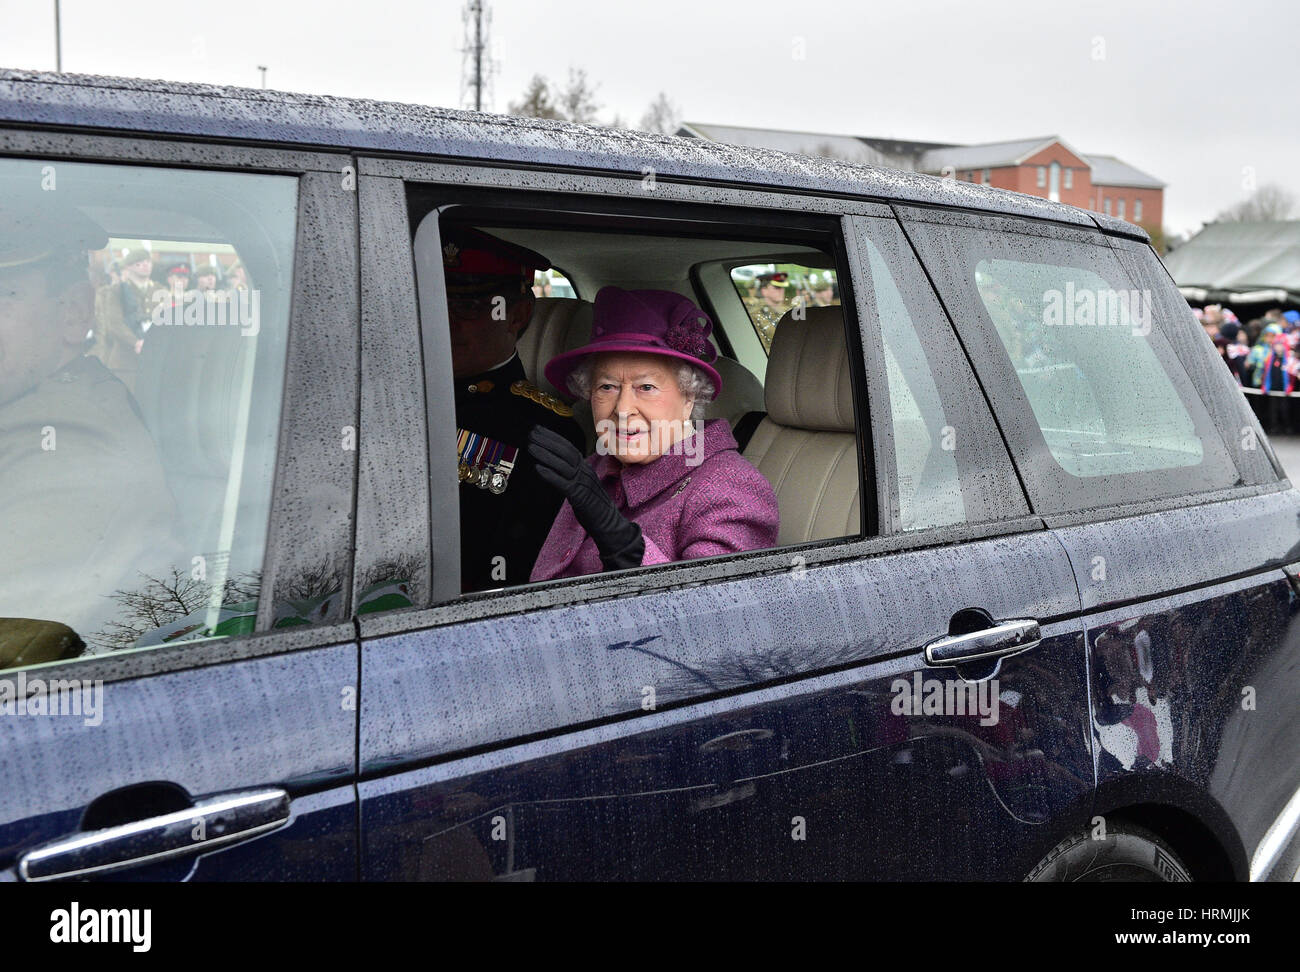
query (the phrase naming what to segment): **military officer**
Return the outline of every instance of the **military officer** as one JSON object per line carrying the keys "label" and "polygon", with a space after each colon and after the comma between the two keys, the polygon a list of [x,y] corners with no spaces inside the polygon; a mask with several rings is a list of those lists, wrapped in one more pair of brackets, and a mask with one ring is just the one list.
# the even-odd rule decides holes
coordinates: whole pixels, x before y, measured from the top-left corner
{"label": "military officer", "polygon": [[758,287],[761,301],[753,312],[754,320],[765,347],[770,349],[777,325],[788,309],[785,288],[789,276],[784,272],[759,274]]}
{"label": "military officer", "polygon": [[[140,572],[165,577],[165,568],[181,561],[175,543],[175,508],[155,449],[132,396],[99,359],[82,353],[92,318],[94,293],[87,276],[87,252],[107,245],[106,233],[78,210],[43,192],[27,194],[5,188],[0,194],[0,552],[0,617],[35,619],[65,623],[86,641],[114,617],[115,606],[109,594],[140,585]],[[0,642],[0,659],[13,654]]]}
{"label": "military officer", "polygon": [[138,369],[138,354],[155,297],[155,287],[151,278],[152,259],[147,250],[137,248],[128,252],[123,262],[121,281],[98,288],[95,300],[94,346],[91,351],[132,390]]}
{"label": "military officer", "polygon": [[556,517],[564,497],[540,479],[525,447],[529,430],[538,423],[561,434],[581,450],[586,441],[568,405],[529,382],[515,346],[532,317],[534,272],[550,267],[543,256],[469,227],[443,226],[443,259],[447,287],[457,423],[457,447],[460,488],[462,587],[466,592],[526,583],[538,553]]}

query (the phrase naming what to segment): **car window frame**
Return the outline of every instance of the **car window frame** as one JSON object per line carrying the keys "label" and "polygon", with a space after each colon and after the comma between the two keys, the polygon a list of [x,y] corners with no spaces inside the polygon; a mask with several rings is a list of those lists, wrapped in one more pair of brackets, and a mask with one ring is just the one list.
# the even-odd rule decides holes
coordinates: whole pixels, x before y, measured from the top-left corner
{"label": "car window frame", "polygon": [[[342,448],[344,427],[358,428],[359,362],[357,256],[357,194],[347,187],[355,177],[354,156],[344,151],[301,150],[79,132],[0,123],[0,157],[116,165],[259,173],[295,177],[298,190],[288,342],[271,503],[255,632],[218,639],[126,650],[5,670],[0,679],[22,672],[39,672],[41,678],[71,677],[112,682],[343,643],[355,639],[351,602],[351,573],[357,451]],[[328,622],[271,630],[276,592],[304,562],[303,552],[291,536],[295,522],[313,537],[314,548],[338,566],[343,584],[337,606]],[[343,512],[325,530],[311,491],[323,483],[335,493]],[[340,244],[328,249],[317,244],[323,238],[336,238]],[[332,463],[324,444],[340,446]]]}
{"label": "car window frame", "polygon": [[[794,566],[816,566],[1045,528],[1042,519],[1033,515],[978,524],[959,524],[925,531],[829,540],[720,557],[635,568],[456,596],[451,600],[357,617],[362,640],[530,611],[789,571]],[[493,191],[512,191],[511,199],[535,198],[534,208],[553,213],[552,199],[576,201],[580,210],[582,197],[598,197],[604,214],[645,202],[649,190],[639,173],[624,175],[442,160],[423,160],[362,154],[358,159],[359,180],[382,179]],[[861,198],[823,195],[677,179],[659,179],[653,189],[655,200],[678,204],[684,214],[718,207],[834,217],[839,223],[836,238],[845,252],[837,255],[843,307],[852,306],[860,325],[848,331],[860,359],[852,367],[855,383],[885,380],[862,351],[861,313],[856,302],[857,277],[844,219],[857,214],[893,219],[888,203]],[[873,451],[864,458],[864,523],[870,505],[878,524],[888,513],[878,487],[877,458]],[[443,402],[430,401],[426,412],[432,426],[454,428],[454,406],[449,376]],[[878,438],[866,397],[855,387],[859,429]],[[406,455],[408,469],[398,475],[385,501],[396,502],[398,481],[408,481],[415,457]],[[374,273],[400,276],[403,261],[387,260]],[[413,274],[391,282],[414,297],[416,282]],[[363,550],[359,541],[358,563],[374,561],[379,552]],[[454,486],[454,463],[448,462],[445,477]],[[410,249],[414,227],[407,226],[406,246]]]}
{"label": "car window frame", "polygon": [[[440,255],[440,222],[446,215],[491,230],[493,225],[514,226],[532,222],[549,227],[565,214],[604,223],[606,214],[589,200],[573,205],[572,200],[549,195],[528,197],[511,193],[461,194],[452,187],[439,186],[438,194],[446,201],[425,214],[415,228],[416,273],[421,319],[426,307],[439,308],[432,328],[421,328],[427,376],[449,390],[442,408],[450,410],[446,428],[455,428],[448,325],[445,316],[445,280],[440,260],[430,273],[421,274],[418,251]],[[658,202],[650,204],[660,212],[649,215],[624,213],[614,214],[615,223],[640,230],[697,231],[702,235],[743,238],[751,234],[814,234],[825,236],[832,258],[847,270],[842,220],[832,217],[815,217],[809,223],[797,209],[790,212],[790,225],[772,229],[771,214],[723,212],[714,207],[694,210],[689,217],[664,215]],[[452,438],[435,431],[443,424],[429,421],[430,488],[435,495],[458,495],[454,460],[448,459],[443,474],[436,473],[432,457],[443,450],[449,458]],[[866,506],[871,493],[862,471],[871,460],[863,454],[864,442],[858,438],[860,492],[864,505],[862,518],[864,530],[876,521]],[[855,383],[855,407],[865,407],[866,397]],[[667,565],[648,565],[630,569],[640,574],[662,569]],[[433,503],[435,521],[441,511],[444,521],[456,518],[450,508],[439,511]],[[860,428],[870,428],[867,414],[856,415]],[[452,535],[452,523],[446,522],[441,531],[444,538]],[[428,415],[436,414],[430,391],[425,391],[431,400]],[[848,328],[851,347],[857,329]],[[758,552],[748,551],[732,555],[741,558]],[[521,585],[511,589],[532,589],[535,585]],[[435,573],[434,587],[442,587]],[[855,372],[853,382],[864,380]],[[427,184],[421,183],[416,189],[421,192]],[[816,544],[835,543],[833,538]],[[454,534],[459,535],[458,519]]]}
{"label": "car window frame", "polygon": [[[888,510],[882,509],[882,523],[888,522],[890,535],[905,536],[940,534],[963,525],[1010,522],[1023,518],[1036,519],[1023,482],[983,384],[947,309],[898,218],[857,215],[848,218],[852,232],[851,270],[859,286],[860,316],[864,328],[871,327],[871,341],[863,341],[867,354],[872,413],[880,426],[874,433],[878,491]],[[960,412],[954,408],[964,393],[958,385],[967,381],[966,395],[983,405],[981,420],[961,433],[975,442],[974,450],[996,453],[1002,459],[1001,481],[993,498],[978,497],[979,504],[991,510],[1002,504],[1003,510],[983,519],[968,517],[957,524],[908,529],[902,524],[892,398],[885,352],[884,330],[874,298],[875,294],[866,244],[875,246],[909,317],[906,325],[924,350],[946,343],[955,359],[950,367],[928,369],[946,419],[951,423]],[[957,455],[958,480],[967,514],[972,511],[969,494],[976,493],[966,450]],[[938,334],[917,334],[918,301],[932,301]],[[1012,512],[1002,499],[1016,496],[1024,510]],[[883,240],[875,223],[889,228],[894,240]],[[897,246],[900,252],[891,257],[890,246]]]}

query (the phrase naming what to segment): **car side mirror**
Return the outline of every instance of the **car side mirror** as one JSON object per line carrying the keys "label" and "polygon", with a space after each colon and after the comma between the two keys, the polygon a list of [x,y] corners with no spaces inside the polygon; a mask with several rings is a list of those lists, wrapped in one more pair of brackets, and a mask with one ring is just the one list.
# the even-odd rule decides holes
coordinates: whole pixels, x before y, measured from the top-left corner
{"label": "car side mirror", "polygon": [[59,622],[24,618],[0,618],[0,669],[12,668],[58,660],[77,657],[85,650],[85,643],[72,628]]}

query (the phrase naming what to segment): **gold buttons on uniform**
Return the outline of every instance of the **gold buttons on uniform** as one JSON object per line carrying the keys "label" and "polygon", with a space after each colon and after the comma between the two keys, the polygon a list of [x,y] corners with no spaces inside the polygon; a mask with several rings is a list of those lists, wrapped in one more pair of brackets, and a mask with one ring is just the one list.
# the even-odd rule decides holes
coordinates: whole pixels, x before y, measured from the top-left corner
{"label": "gold buttons on uniform", "polygon": [[572,416],[573,412],[572,408],[555,396],[545,392],[525,380],[520,380],[513,383],[510,389],[513,394],[527,398],[559,415],[566,417]]}

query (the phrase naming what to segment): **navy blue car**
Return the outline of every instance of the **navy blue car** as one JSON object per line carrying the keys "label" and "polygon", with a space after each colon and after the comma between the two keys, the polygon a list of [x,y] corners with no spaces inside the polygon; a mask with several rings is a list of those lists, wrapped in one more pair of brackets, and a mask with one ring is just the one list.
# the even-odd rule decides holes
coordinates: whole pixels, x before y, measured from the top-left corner
{"label": "navy blue car", "polygon": [[[0,879],[233,880],[1292,880],[1300,863],[1299,495],[1140,228],[1098,213],[954,180],[693,140],[440,109],[204,86],[0,70],[0,863]],[[575,576],[466,590],[460,554],[479,540],[460,516],[459,440],[443,237],[471,228],[548,258],[516,353],[538,401],[568,399],[544,378],[546,361],[589,340],[594,296],[604,286],[674,291],[708,312],[723,387],[708,416],[727,421],[779,504],[779,534],[772,548]],[[592,417],[579,400],[572,416],[593,443]]]}

